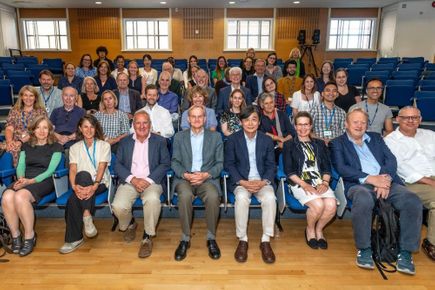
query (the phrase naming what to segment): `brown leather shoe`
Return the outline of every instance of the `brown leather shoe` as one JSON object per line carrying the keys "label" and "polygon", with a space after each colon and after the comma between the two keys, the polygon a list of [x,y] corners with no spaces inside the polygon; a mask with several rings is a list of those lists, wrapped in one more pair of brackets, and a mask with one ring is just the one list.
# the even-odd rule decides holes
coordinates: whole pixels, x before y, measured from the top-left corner
{"label": "brown leather shoe", "polygon": [[139,258],[146,258],[150,256],[152,252],[152,240],[147,238],[146,238],[142,240],[141,245],[139,249],[139,253],[138,254]]}
{"label": "brown leather shoe", "polygon": [[260,244],[260,248],[262,255],[263,261],[266,263],[270,264],[275,262],[275,256],[270,244],[270,242],[261,242]]}
{"label": "brown leather shoe", "polygon": [[248,242],[244,241],[239,241],[239,243],[235,252],[234,256],[236,261],[242,263],[247,261],[248,255],[247,256],[248,248]]}
{"label": "brown leather shoe", "polygon": [[427,240],[429,239],[424,239],[422,245],[422,247],[427,256],[430,258],[434,261],[435,261],[435,245],[434,245]]}
{"label": "brown leather shoe", "polygon": [[136,229],[138,225],[135,221],[132,225],[131,223],[124,232],[124,241],[128,243],[129,243],[135,240],[136,234]]}

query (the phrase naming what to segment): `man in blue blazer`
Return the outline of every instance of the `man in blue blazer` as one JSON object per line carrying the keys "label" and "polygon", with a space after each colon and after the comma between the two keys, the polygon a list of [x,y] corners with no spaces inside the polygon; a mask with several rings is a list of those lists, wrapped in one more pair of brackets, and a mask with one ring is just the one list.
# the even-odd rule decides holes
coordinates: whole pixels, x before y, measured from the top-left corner
{"label": "man in blue blazer", "polygon": [[263,260],[267,263],[271,263],[275,262],[275,256],[270,244],[270,239],[274,234],[274,224],[276,213],[276,199],[274,191],[274,180],[276,171],[276,167],[274,153],[274,146],[271,138],[258,130],[260,119],[259,113],[254,106],[249,106],[242,110],[240,117],[243,129],[230,135],[226,143],[225,154],[225,167],[230,176],[229,181],[229,190],[234,192],[235,198],[235,210],[236,234],[239,239],[239,243],[235,253],[235,259],[239,262],[245,262],[247,259],[248,241],[247,232],[247,227],[249,215],[249,207],[252,194],[256,197],[261,204],[263,232],[260,245]]}
{"label": "man in blue blazer", "polygon": [[231,85],[223,88],[219,91],[218,100],[217,110],[216,114],[221,114],[225,111],[229,110],[230,107],[229,100],[231,93],[234,89],[241,89],[245,96],[246,105],[250,105],[254,101],[252,97],[251,93],[249,89],[241,85],[242,73],[242,69],[238,67],[234,67],[229,70]]}
{"label": "man in blue blazer", "polygon": [[253,100],[256,100],[258,97],[263,91],[263,80],[265,76],[266,67],[266,63],[264,59],[256,59],[254,67],[255,73],[251,75],[246,78],[246,87],[251,91],[251,95]]}
{"label": "man in blue blazer", "polygon": [[194,196],[198,196],[203,202],[205,206],[205,214],[207,225],[207,244],[209,255],[212,259],[219,259],[221,255],[220,250],[216,241],[216,230],[219,214],[220,196],[221,192],[220,183],[220,174],[223,168],[223,144],[221,134],[205,129],[206,115],[206,111],[204,106],[193,105],[188,111],[188,120],[190,124],[190,129],[179,132],[174,137],[172,161],[171,166],[175,174],[172,189],[172,193],[176,192],[178,196],[178,205],[182,230],[181,240],[175,252],[175,260],[180,261],[186,257],[187,250],[190,246],[192,215],[193,211],[192,202]]}
{"label": "man in blue blazer", "polygon": [[408,274],[415,275],[415,268],[412,257],[412,252],[419,250],[420,233],[422,217],[422,204],[418,197],[406,188],[396,173],[397,169],[396,159],[384,142],[380,134],[367,131],[368,115],[363,109],[357,108],[348,113],[346,120],[346,133],[334,139],[330,143],[333,165],[343,179],[348,198],[352,200],[352,219],[354,238],[358,252],[356,260],[356,264],[360,267],[368,269],[374,269],[374,263],[372,258],[371,239],[371,233],[372,213],[376,199],[386,199],[400,213],[400,251],[397,262],[397,271]]}
{"label": "man in blue blazer", "polygon": [[160,196],[166,188],[165,186],[166,174],[170,167],[170,158],[167,146],[166,139],[158,135],[151,133],[151,122],[150,117],[146,111],[139,111],[135,113],[133,121],[134,134],[128,136],[121,141],[118,148],[115,166],[115,171],[119,178],[120,184],[117,190],[112,206],[113,211],[115,215],[119,220],[119,229],[124,232],[124,241],[129,242],[134,241],[137,224],[132,216],[132,206],[139,195],[142,201],[144,217],[144,232],[138,255],[141,258],[145,258],[151,255],[152,249],[152,242],[151,237],[155,235],[155,230],[160,214],[161,209]]}
{"label": "man in blue blazer", "polygon": [[[118,100],[117,109],[118,109],[128,114],[130,121],[133,117],[133,116],[137,110],[141,109],[144,105],[141,99],[140,94],[138,91],[128,88],[129,78],[126,73],[119,73],[117,76],[117,82],[118,88],[113,90]],[[104,92],[99,92],[102,93]]]}

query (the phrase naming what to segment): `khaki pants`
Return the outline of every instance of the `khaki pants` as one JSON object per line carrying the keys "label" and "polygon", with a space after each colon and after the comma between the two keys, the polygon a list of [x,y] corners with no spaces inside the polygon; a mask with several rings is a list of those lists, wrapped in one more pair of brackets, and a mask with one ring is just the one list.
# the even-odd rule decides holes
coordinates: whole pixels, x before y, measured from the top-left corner
{"label": "khaki pants", "polygon": [[116,193],[112,206],[114,214],[119,220],[119,228],[122,232],[126,230],[132,218],[132,207],[136,199],[140,196],[142,201],[143,207],[144,229],[147,234],[151,236],[155,236],[155,230],[160,214],[161,209],[160,196],[163,191],[162,186],[158,184],[152,184],[141,193],[137,192],[135,188],[130,184],[126,183],[119,186]]}
{"label": "khaki pants", "polygon": [[413,184],[406,184],[407,188],[418,196],[423,203],[424,207],[428,209],[428,217],[427,238],[431,244],[435,244],[435,187],[428,185],[415,183]]}

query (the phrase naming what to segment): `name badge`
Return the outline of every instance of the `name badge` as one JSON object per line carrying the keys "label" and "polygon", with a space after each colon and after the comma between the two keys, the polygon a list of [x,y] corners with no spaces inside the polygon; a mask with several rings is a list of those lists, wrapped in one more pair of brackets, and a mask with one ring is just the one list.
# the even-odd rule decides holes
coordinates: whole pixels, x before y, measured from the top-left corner
{"label": "name badge", "polygon": [[331,137],[332,135],[332,131],[330,130],[325,130],[324,133],[324,137]]}

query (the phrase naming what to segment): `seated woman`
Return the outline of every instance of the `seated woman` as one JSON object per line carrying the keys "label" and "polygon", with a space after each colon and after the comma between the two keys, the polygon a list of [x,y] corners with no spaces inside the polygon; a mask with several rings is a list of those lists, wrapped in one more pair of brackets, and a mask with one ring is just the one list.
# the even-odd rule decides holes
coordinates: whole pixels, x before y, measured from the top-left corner
{"label": "seated woman", "polygon": [[267,93],[262,93],[259,97],[259,104],[262,110],[262,113],[260,119],[260,123],[259,130],[263,132],[270,137],[271,137],[275,144],[275,160],[278,161],[279,159],[279,155],[281,154],[284,142],[289,140],[296,136],[296,132],[285,112],[280,111],[276,109],[275,104],[275,99],[273,94]]}
{"label": "seated woman", "polygon": [[128,71],[126,67],[125,69],[125,60],[124,56],[120,55],[119,55],[114,59],[115,69],[111,72],[111,76],[116,80],[117,76],[119,73],[123,73],[128,74]]}
{"label": "seated woman", "polygon": [[320,77],[316,79],[316,84],[317,90],[319,93],[323,92],[326,83],[333,81],[335,81],[334,78],[334,71],[333,64],[332,62],[327,60],[322,63],[320,73]]}
{"label": "seated woman", "polygon": [[312,128],[312,116],[307,112],[299,112],[295,117],[295,123],[297,136],[284,144],[283,155],[284,171],[289,180],[291,190],[294,196],[302,204],[309,207],[306,213],[307,225],[305,232],[305,239],[308,246],[314,249],[320,248],[326,250],[328,245],[323,233],[323,229],[335,215],[337,202],[333,191],[329,186],[331,178],[331,165],[328,150],[323,140],[311,138],[310,136]]}
{"label": "seated woman", "polygon": [[[188,95],[188,99],[191,105],[191,106],[196,105],[205,106],[208,99],[208,95],[207,90],[198,86],[195,86],[190,90]],[[206,121],[205,128],[210,130],[215,131],[217,127],[217,121],[215,113],[213,109],[206,107]],[[190,125],[188,121],[188,109],[182,113],[181,126],[182,130],[190,129]]]}
{"label": "seated woman", "polygon": [[102,128],[105,137],[105,141],[111,145],[111,150],[115,154],[120,140],[125,137],[129,134],[129,122],[128,115],[125,113],[116,109],[118,102],[115,94],[112,91],[108,90],[102,93],[100,105],[100,111],[95,113],[95,117],[99,122]]}
{"label": "seated woman", "polygon": [[225,77],[224,73],[226,68],[227,68],[227,62],[225,57],[223,56],[219,56],[217,60],[216,68],[211,73],[211,78],[213,82],[213,85],[216,85],[217,82],[224,79]]}
{"label": "seated woman", "polygon": [[78,77],[84,78],[90,76],[88,77],[93,77],[95,76],[97,72],[96,67],[93,66],[93,63],[92,58],[90,54],[83,54],[81,58],[79,66],[76,70],[76,72],[75,72]]}
{"label": "seated woman", "polygon": [[143,84],[144,78],[140,75],[139,71],[139,67],[136,61],[133,60],[129,62],[128,67],[129,82],[128,86],[129,88],[137,91],[142,94],[143,88],[144,88]]}
{"label": "seated woman", "polygon": [[359,90],[354,86],[347,84],[348,73],[347,73],[346,69],[342,68],[338,68],[335,73],[335,77],[338,88],[338,97],[336,98],[334,103],[339,107],[343,109],[345,112],[349,112],[350,107],[359,102],[361,102],[361,96]]}
{"label": "seated woman", "polygon": [[222,133],[226,136],[228,136],[238,131],[242,128],[241,121],[239,117],[241,112],[246,106],[245,96],[242,90],[236,89],[231,92],[229,99],[230,107],[228,111],[223,112],[220,119],[221,129]]}
{"label": "seated woman", "polygon": [[87,238],[94,238],[97,234],[97,229],[93,223],[92,216],[95,210],[95,201],[96,195],[105,191],[109,188],[111,180],[110,174],[108,170],[108,165],[111,160],[111,155],[110,144],[104,141],[104,135],[101,127],[96,118],[92,115],[87,114],[79,120],[77,138],[79,141],[70,147],[69,156],[69,179],[73,192],[68,200],[65,213],[66,226],[65,243],[58,251],[64,255],[75,250],[83,244],[83,227]]}
{"label": "seated woman", "polygon": [[242,80],[241,82],[245,87],[246,83],[246,78],[249,76],[254,74],[255,72],[253,64],[254,61],[253,58],[249,57],[245,57],[243,61],[241,66],[242,72]]}
{"label": "seated woman", "polygon": [[274,79],[276,82],[279,78],[283,77],[282,73],[282,69],[277,65],[277,54],[274,52],[270,53],[269,53],[266,60],[266,69],[265,74],[270,77]]}
{"label": "seated woman", "polygon": [[152,62],[152,58],[150,54],[144,54],[143,57],[143,61],[144,67],[139,69],[139,73],[141,74],[145,82],[143,85],[143,89],[147,86],[145,85],[154,84],[157,82],[158,78],[158,74],[157,70],[151,67]]}
{"label": "seated woman", "polygon": [[198,59],[195,55],[191,55],[189,58],[189,62],[188,65],[187,70],[183,72],[183,81],[186,89],[189,89],[196,85],[194,81],[194,74],[200,69],[198,65]]}
{"label": "seated woman", "polygon": [[110,67],[108,62],[104,60],[101,60],[98,65],[97,68],[97,73],[95,77],[94,77],[97,83],[100,92],[102,92],[106,90],[113,90],[117,88],[117,84],[116,81],[111,75]]}
{"label": "seated woman", "polygon": [[5,143],[0,144],[1,147],[13,155],[14,166],[16,166],[18,159],[18,154],[21,148],[22,144],[29,140],[29,126],[38,116],[46,116],[47,113],[41,98],[37,90],[33,86],[25,85],[20,89],[18,99],[10,111],[6,120],[5,135]]}
{"label": "seated woman", "polygon": [[64,76],[61,77],[58,83],[58,88],[61,90],[65,87],[69,86],[74,88],[79,92],[81,89],[83,81],[83,78],[76,75],[76,68],[74,64],[70,63],[66,63],[64,67]]}
{"label": "seated woman", "polygon": [[97,93],[99,93],[99,88],[95,79],[91,77],[86,77],[83,82],[82,88],[80,89],[81,93],[78,99],[77,104],[81,108],[85,109],[88,114],[92,114],[96,113],[99,109],[99,105],[101,101],[101,96]]}
{"label": "seated woman", "polygon": [[[31,253],[36,244],[36,234],[34,230],[35,215],[32,204],[36,204],[45,196],[54,191],[54,186],[52,176],[61,159],[62,151],[62,146],[55,142],[53,126],[47,116],[41,115],[34,119],[29,127],[30,135],[27,142],[23,144],[20,154],[19,161],[16,171],[17,181],[11,185],[3,194],[2,199],[2,206],[3,212],[12,235],[12,249],[13,253],[25,256]],[[22,237],[20,231],[20,221],[24,229],[24,236]]]}
{"label": "seated woman", "polygon": [[286,111],[286,103],[285,99],[283,95],[276,91],[277,87],[277,83],[275,79],[270,77],[265,77],[263,80],[262,88],[263,86],[263,91],[271,94],[275,96],[275,104],[277,109],[284,112]]}
{"label": "seated woman", "polygon": [[310,112],[312,109],[320,104],[320,95],[316,88],[315,77],[311,74],[307,74],[303,79],[303,84],[302,82],[301,90],[294,92],[291,105],[292,109],[292,115],[294,116],[300,111],[305,111]]}

